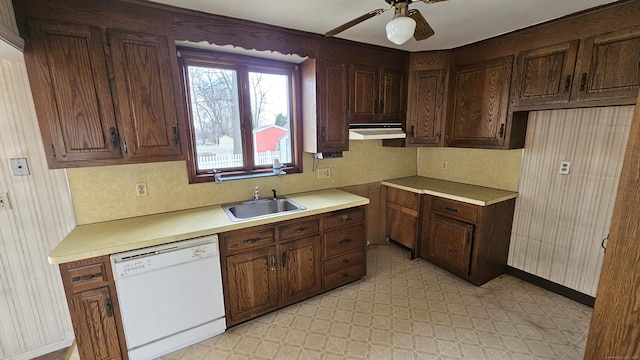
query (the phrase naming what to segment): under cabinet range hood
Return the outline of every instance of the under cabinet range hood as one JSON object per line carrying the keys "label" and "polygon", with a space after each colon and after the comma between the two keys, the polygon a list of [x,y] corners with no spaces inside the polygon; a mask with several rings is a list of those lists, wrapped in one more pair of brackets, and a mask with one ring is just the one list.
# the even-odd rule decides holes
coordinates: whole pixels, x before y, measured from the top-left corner
{"label": "under cabinet range hood", "polygon": [[406,133],[404,132],[400,123],[368,123],[364,124],[350,124],[349,129],[349,140],[366,140],[389,139],[402,139],[406,138]]}

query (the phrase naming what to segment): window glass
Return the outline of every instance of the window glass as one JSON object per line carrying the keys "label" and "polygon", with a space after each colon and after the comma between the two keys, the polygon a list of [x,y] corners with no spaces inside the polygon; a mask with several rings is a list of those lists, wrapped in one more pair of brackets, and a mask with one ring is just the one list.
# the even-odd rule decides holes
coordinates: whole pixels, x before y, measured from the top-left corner
{"label": "window glass", "polygon": [[198,171],[228,168],[242,168],[243,151],[241,133],[240,112],[238,98],[238,78],[235,70],[198,66],[188,66],[188,72],[190,88],[191,117],[194,141],[196,146],[196,165]]}
{"label": "window glass", "polygon": [[249,76],[253,137],[254,158],[257,165],[272,165],[274,159],[286,163],[291,161],[291,147],[290,128],[288,75],[272,74],[256,72],[249,72]]}
{"label": "window glass", "polygon": [[188,124],[190,140],[189,174],[191,182],[212,181],[214,173],[224,175],[248,175],[269,172],[276,158],[289,173],[301,171],[301,135],[299,105],[294,103],[301,97],[295,95],[299,88],[299,69],[296,64],[236,55],[186,49],[180,49],[180,60],[187,99],[189,119]]}

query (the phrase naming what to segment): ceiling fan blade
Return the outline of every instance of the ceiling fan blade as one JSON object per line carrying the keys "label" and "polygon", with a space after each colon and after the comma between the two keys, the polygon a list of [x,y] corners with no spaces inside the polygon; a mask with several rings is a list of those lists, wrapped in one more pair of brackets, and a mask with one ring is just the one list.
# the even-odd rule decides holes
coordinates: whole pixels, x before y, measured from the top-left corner
{"label": "ceiling fan blade", "polygon": [[434,31],[419,11],[415,9],[411,9],[413,10],[409,10],[408,15],[410,17],[416,22],[416,26],[414,34],[414,37],[416,41],[424,40],[434,35],[435,33]]}
{"label": "ceiling fan blade", "polygon": [[335,35],[366,20],[381,14],[389,9],[377,9],[369,12],[344,24],[337,27],[325,33],[325,36],[330,37]]}

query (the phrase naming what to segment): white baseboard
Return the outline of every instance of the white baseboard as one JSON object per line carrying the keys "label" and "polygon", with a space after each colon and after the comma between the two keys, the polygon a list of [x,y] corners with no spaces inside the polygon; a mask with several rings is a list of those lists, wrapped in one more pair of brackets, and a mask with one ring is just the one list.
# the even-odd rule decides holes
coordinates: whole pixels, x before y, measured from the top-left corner
{"label": "white baseboard", "polygon": [[36,349],[20,354],[9,357],[4,360],[29,360],[53,352],[63,349],[70,346],[73,342],[74,338],[73,333],[64,339],[58,342]]}

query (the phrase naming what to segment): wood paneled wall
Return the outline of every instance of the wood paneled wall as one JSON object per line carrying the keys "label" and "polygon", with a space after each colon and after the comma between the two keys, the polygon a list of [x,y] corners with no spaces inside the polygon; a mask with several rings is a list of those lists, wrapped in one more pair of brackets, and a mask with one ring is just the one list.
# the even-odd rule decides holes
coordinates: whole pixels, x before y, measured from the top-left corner
{"label": "wood paneled wall", "polygon": [[[627,141],[634,107],[626,106],[535,112],[530,113],[512,234],[508,265],[591,296],[595,296],[604,254],[600,243],[608,234]],[[570,175],[558,174],[561,161],[571,161]]]}
{"label": "wood paneled wall", "polygon": [[386,242],[385,229],[385,215],[384,198],[380,181],[372,183],[341,187],[340,189],[354,194],[368,198],[370,202],[366,207],[367,235],[367,241],[373,244],[382,244]]}
{"label": "wood paneled wall", "polygon": [[[0,58],[0,192],[8,194],[11,210],[0,210],[0,359],[29,359],[60,348],[70,345],[73,335],[61,281],[57,266],[48,264],[47,257],[52,248],[75,226],[75,218],[64,170],[48,170],[24,63],[10,63]],[[27,158],[31,174],[27,176],[14,176],[10,167],[10,158]]]}

